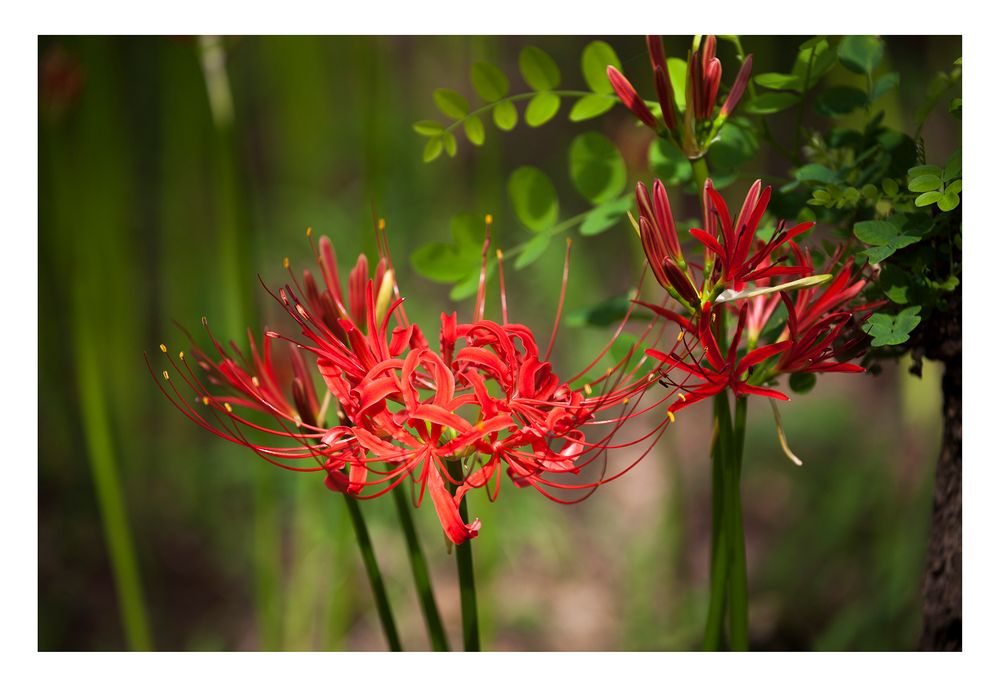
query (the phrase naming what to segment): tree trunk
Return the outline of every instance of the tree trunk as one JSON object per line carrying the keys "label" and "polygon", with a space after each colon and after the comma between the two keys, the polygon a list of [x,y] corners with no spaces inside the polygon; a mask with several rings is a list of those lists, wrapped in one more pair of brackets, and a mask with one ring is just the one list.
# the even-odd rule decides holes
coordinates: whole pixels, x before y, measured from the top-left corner
{"label": "tree trunk", "polygon": [[924,626],[919,648],[923,650],[958,651],[962,648],[962,407],[961,314],[960,295],[956,293],[946,315],[938,320],[928,333],[936,338],[935,345],[927,349],[928,356],[941,360],[946,364],[942,380],[944,425],[941,451],[936,472],[931,533],[923,587],[924,605]]}

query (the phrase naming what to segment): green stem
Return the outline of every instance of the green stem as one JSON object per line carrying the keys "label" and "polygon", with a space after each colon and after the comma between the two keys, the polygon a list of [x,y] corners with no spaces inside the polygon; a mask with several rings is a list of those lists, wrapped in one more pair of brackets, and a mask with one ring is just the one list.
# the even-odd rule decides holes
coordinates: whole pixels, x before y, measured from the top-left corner
{"label": "green stem", "polygon": [[734,409],[733,430],[730,436],[728,467],[728,489],[726,505],[730,562],[729,589],[730,632],[731,650],[746,651],[749,646],[748,592],[745,547],[740,490],[741,464],[746,422],[747,400],[744,396],[736,399]]}
{"label": "green stem", "polygon": [[[493,102],[489,103],[471,111],[463,117],[456,120],[444,129],[445,132],[449,132],[463,125],[466,120],[470,118],[491,110],[501,103],[506,102],[513,102],[530,99],[536,96],[539,92],[533,91],[505,97]],[[573,97],[595,96],[618,100],[617,96],[613,94],[603,94],[590,91],[568,90],[552,90],[550,91],[544,91],[558,96]]]}
{"label": "green stem", "polygon": [[102,390],[104,383],[90,333],[78,327],[78,379],[82,417],[88,455],[117,594],[127,643],[131,650],[147,651],[153,648],[133,540],[115,460],[109,420]]}
{"label": "green stem", "polygon": [[[455,551],[460,589],[464,649],[468,652],[480,652],[480,643],[478,621],[478,615],[472,554],[472,543],[471,539],[464,543],[456,546]],[[448,461],[450,475],[456,483],[460,483],[464,478],[460,460]],[[468,522],[467,506],[464,498],[459,505],[459,511],[463,522]]]}
{"label": "green stem", "polygon": [[434,595],[429,570],[417,534],[412,517],[411,508],[406,496],[399,487],[392,490],[407,547],[412,572],[433,650],[438,651],[449,651],[449,645],[438,610]]}
{"label": "green stem", "polygon": [[706,181],[709,177],[709,171],[707,163],[704,157],[702,157],[691,161],[692,172],[696,186],[696,192],[700,198]]}
{"label": "green stem", "polygon": [[712,537],[710,579],[710,599],[703,646],[704,651],[717,651],[721,648],[725,610],[728,562],[723,514],[724,461],[723,451],[728,431],[728,402],[725,394],[719,394],[714,397],[714,427],[711,452],[712,468]]}
{"label": "green stem", "polygon": [[395,624],[382,576],[375,555],[367,527],[358,503],[353,497],[345,495],[345,500],[355,533],[375,600],[377,610],[389,647],[391,651],[401,651],[402,647]]}

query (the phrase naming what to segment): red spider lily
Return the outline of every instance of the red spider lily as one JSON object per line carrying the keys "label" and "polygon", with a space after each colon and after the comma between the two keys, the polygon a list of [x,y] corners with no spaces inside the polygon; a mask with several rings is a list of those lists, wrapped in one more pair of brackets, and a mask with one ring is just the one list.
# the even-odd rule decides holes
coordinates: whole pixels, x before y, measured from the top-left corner
{"label": "red spider lily", "polygon": [[663,353],[654,349],[647,350],[647,354],[662,362],[667,368],[661,372],[666,375],[675,368],[703,381],[692,387],[680,386],[685,391],[670,407],[669,411],[674,412],[719,393],[730,387],[736,395],[759,395],[788,401],[787,396],[773,389],[750,384],[746,381],[745,376],[751,368],[789,348],[791,343],[787,341],[766,345],[747,352],[737,361],[738,351],[747,317],[748,306],[744,304],[740,311],[735,332],[729,346],[727,356],[723,357],[711,325],[711,305],[705,304],[696,329],[691,327],[697,333],[707,366],[695,361],[693,353],[688,353],[693,362],[686,362],[675,353]]}
{"label": "red spider lily", "polygon": [[[788,314],[786,329],[780,338],[787,340],[792,344],[775,365],[775,373],[810,372],[865,372],[862,366],[842,361],[857,356],[867,337],[860,331],[842,341],[845,328],[853,322],[853,313],[874,308],[882,303],[878,302],[852,307],[844,307],[854,299],[867,283],[865,279],[852,280],[852,265],[846,262],[827,286],[803,289],[796,293],[794,300],[787,293],[780,294]],[[799,264],[808,265],[810,261],[807,255],[800,250],[795,250]],[[830,264],[831,269],[838,262],[843,251],[834,254]]]}
{"label": "red spider lily", "polygon": [[[251,448],[276,465],[302,471],[325,470],[327,487],[360,498],[375,498],[407,482],[415,486],[418,505],[428,492],[447,537],[457,544],[477,536],[480,522],[463,523],[458,506],[469,489],[483,487],[502,464],[517,486],[531,485],[553,500],[549,489],[589,490],[626,472],[634,466],[588,483],[561,483],[559,476],[576,474],[612,450],[652,441],[643,456],[667,426],[667,418],[641,438],[616,445],[612,439],[626,420],[654,409],[667,398],[640,407],[645,392],[658,378],[642,371],[641,345],[656,345],[663,329],[658,318],[651,321],[625,358],[588,384],[579,381],[608,351],[628,322],[628,314],[601,355],[570,381],[557,377],[548,358],[556,338],[568,274],[568,250],[556,320],[544,357],[530,328],[509,322],[501,257],[499,253],[502,324],[484,319],[487,238],[473,321],[461,324],[454,313],[441,318],[440,353],[433,352],[419,328],[406,319],[386,243],[379,237],[380,260],[371,276],[366,258],[359,258],[347,281],[347,300],[343,298],[332,245],[324,236],[315,251],[323,282],[304,270],[301,284],[294,278],[271,294],[300,329],[304,341],[290,340],[292,378],[286,395],[271,362],[271,339],[288,338],[274,331],[266,332],[263,356],[251,340],[252,360],[230,358],[220,344],[214,345],[222,360],[217,363],[199,351],[194,354],[212,383],[232,389],[228,396],[210,394],[187,367],[172,363],[215,422],[203,417],[179,394],[165,371],[162,388],[185,414],[214,433]],[[278,428],[263,426],[236,411],[253,409],[269,417]],[[328,394],[320,404],[309,370],[319,370]],[[326,405],[336,400],[338,424],[325,427]],[[451,478],[453,465],[462,465],[463,479]],[[294,461],[308,457],[315,465],[300,467]],[[316,361],[307,366],[303,355],[315,356]],[[592,431],[602,431],[600,438],[587,439]],[[271,445],[291,440],[292,446]]]}
{"label": "red spider lily", "polygon": [[802,276],[811,272],[811,268],[804,265],[780,265],[781,259],[775,259],[775,250],[813,227],[814,222],[803,222],[789,229],[780,220],[767,242],[756,242],[756,233],[771,196],[771,186],[766,187],[761,191],[762,182],[758,179],[750,188],[738,215],[733,219],[723,197],[706,182],[706,193],[711,202],[711,206],[721,226],[721,241],[709,231],[696,228],[690,230],[691,234],[713,254],[719,277],[713,288],[723,286],[737,290],[742,289],[745,283],[777,276]]}
{"label": "red spider lily", "polygon": [[716,115],[716,108],[722,73],[721,63],[716,56],[716,37],[706,36],[700,48],[689,55],[687,64],[686,97],[686,108],[683,114],[683,131],[678,131],[678,114],[676,110],[674,93],[661,38],[657,36],[647,36],[646,41],[664,128],[657,121],[652,112],[625,76],[614,66],[607,66],[609,80],[620,100],[641,122],[660,134],[675,141],[682,151],[692,160],[701,157],[714,140],[721,126],[737,107],[749,81],[752,64],[752,54],[745,58],[723,105]]}
{"label": "red spider lily", "polygon": [[[322,470],[321,450],[314,445],[323,437],[322,418],[326,408],[319,404],[309,369],[300,350],[294,345],[289,347],[290,380],[283,382],[288,375],[279,373],[272,355],[270,337],[264,337],[262,355],[250,334],[251,357],[247,358],[235,343],[229,342],[234,355],[229,354],[214,337],[203,320],[218,357],[217,361],[192,343],[191,356],[206,375],[209,387],[201,382],[182,350],[175,358],[165,356],[175,376],[164,370],[161,377],[153,375],[160,389],[185,416],[217,436],[251,449],[270,463],[292,470],[305,472]],[[251,417],[245,417],[239,410],[254,412],[275,422],[273,426],[264,426]],[[315,465],[300,465],[303,459],[314,461]],[[175,380],[182,381],[187,390],[177,387]],[[295,442],[295,446],[287,446],[289,438]],[[166,356],[167,346],[161,345],[161,350]]]}

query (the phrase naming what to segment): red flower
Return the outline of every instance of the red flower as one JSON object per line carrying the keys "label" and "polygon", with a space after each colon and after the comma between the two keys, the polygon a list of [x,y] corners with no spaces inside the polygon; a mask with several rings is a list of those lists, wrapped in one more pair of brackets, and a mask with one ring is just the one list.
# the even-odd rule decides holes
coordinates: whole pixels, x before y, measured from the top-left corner
{"label": "red flower", "polygon": [[814,226],[814,222],[803,222],[789,229],[785,228],[783,221],[779,221],[769,240],[762,243],[756,242],[756,231],[770,200],[771,190],[770,185],[761,191],[762,182],[758,179],[750,188],[738,216],[732,219],[724,198],[706,181],[706,191],[716,217],[722,225],[721,241],[710,232],[700,229],[691,229],[690,233],[712,253],[718,268],[718,280],[715,285],[723,285],[738,290],[743,288],[744,283],[778,276],[802,276],[811,272],[811,268],[803,265],[787,266],[779,264],[781,259],[775,259],[774,254],[778,248]]}
{"label": "red flower", "polygon": [[677,385],[684,390],[679,399],[670,406],[670,411],[674,412],[730,388],[735,394],[742,395],[752,394],[784,400],[789,400],[784,394],[773,389],[749,384],[744,377],[751,368],[787,349],[791,344],[787,341],[763,346],[747,352],[737,361],[738,351],[746,321],[748,306],[744,305],[740,311],[735,332],[729,347],[727,356],[723,358],[715,336],[712,331],[710,304],[705,304],[697,328],[691,326],[688,332],[697,334],[707,366],[695,360],[695,356],[689,351],[690,363],[675,353],[666,354],[653,349],[646,350],[649,355],[661,361],[667,368],[661,372],[666,375],[675,368],[703,381],[691,388],[682,383]]}
{"label": "red flower", "polygon": [[612,65],[607,68],[609,80],[620,100],[640,121],[661,135],[674,141],[691,160],[702,156],[717,137],[718,131],[737,106],[748,84],[752,63],[752,56],[748,55],[742,64],[736,80],[729,92],[724,104],[715,114],[722,73],[721,63],[716,56],[716,38],[710,35],[705,37],[700,49],[690,54],[687,62],[686,109],[683,114],[683,130],[679,130],[674,94],[661,38],[648,35],[646,41],[664,128],[661,128],[652,112],[623,74]]}

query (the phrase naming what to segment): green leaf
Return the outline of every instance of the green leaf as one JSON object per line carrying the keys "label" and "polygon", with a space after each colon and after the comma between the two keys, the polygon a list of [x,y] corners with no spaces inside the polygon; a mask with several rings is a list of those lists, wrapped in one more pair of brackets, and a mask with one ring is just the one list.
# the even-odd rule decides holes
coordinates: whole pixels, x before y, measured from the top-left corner
{"label": "green leaf", "polygon": [[533,89],[537,91],[545,91],[552,90],[558,87],[561,77],[557,64],[546,52],[535,46],[527,46],[519,53],[519,65],[520,71],[526,83]]}
{"label": "green leaf", "polygon": [[594,118],[603,114],[612,108],[617,101],[615,99],[600,95],[587,95],[580,98],[574,105],[569,114],[569,120],[575,122],[583,121]]}
{"label": "green leaf", "polygon": [[482,247],[485,231],[483,219],[470,213],[462,213],[453,217],[450,223],[450,230],[454,243],[433,242],[423,245],[412,253],[410,259],[415,270],[422,275],[434,281],[445,283],[452,283],[465,278],[472,272],[478,273],[480,268]]}
{"label": "green leaf", "polygon": [[418,134],[431,137],[440,135],[445,129],[444,125],[434,120],[422,120],[414,123],[413,128]]}
{"label": "green leaf", "polygon": [[445,132],[443,136],[443,142],[446,153],[451,157],[455,156],[457,152],[457,142],[455,136],[450,132]]}
{"label": "green leaf", "polygon": [[872,74],[881,61],[884,53],[884,45],[881,39],[875,36],[848,36],[843,39],[838,47],[837,54],[842,64],[849,70],[859,74]]}
{"label": "green leaf", "polygon": [[[748,162],[755,156],[759,148],[759,143],[754,133],[741,126],[723,126],[718,136],[709,149],[708,158],[709,167],[717,177],[733,172],[739,167]],[[690,178],[690,162],[677,151],[687,170],[683,180]],[[737,118],[732,123],[745,123],[749,124],[748,120]]]}
{"label": "green leaf", "polygon": [[678,110],[682,111],[686,109],[686,88],[688,68],[685,60],[671,57],[667,59],[667,69]]}
{"label": "green leaf", "polygon": [[509,82],[506,76],[501,70],[491,63],[483,61],[478,61],[472,65],[470,75],[473,86],[479,96],[486,102],[494,102],[504,97],[509,92]]}
{"label": "green leaf", "polygon": [[518,113],[516,107],[513,102],[509,101],[498,102],[493,111],[493,119],[496,127],[504,131],[510,131],[516,126],[518,119]]}
{"label": "green leaf", "polygon": [[797,94],[782,92],[770,92],[761,94],[752,100],[745,106],[744,111],[750,114],[772,114],[788,108],[800,101],[801,96]]}
{"label": "green leaf", "polygon": [[520,270],[536,261],[540,257],[542,256],[551,242],[552,236],[550,233],[543,233],[534,237],[524,245],[514,264],[515,269]]}
{"label": "green leaf", "polygon": [[899,234],[899,228],[895,225],[888,221],[880,220],[868,220],[859,222],[854,225],[853,233],[859,240],[866,244],[879,246],[888,244],[891,239]]}
{"label": "green leaf", "polygon": [[815,386],[817,379],[816,374],[812,373],[795,372],[790,375],[788,381],[790,389],[794,392],[800,394],[805,394],[812,390]]}
{"label": "green leaf", "polygon": [[425,163],[428,163],[439,157],[443,149],[442,137],[438,136],[439,137],[429,138],[425,145],[422,158]]}
{"label": "green leaf", "polygon": [[584,236],[589,236],[599,234],[615,226],[623,220],[632,203],[631,195],[606,202],[596,207],[588,213],[586,218],[580,226],[579,233]]}
{"label": "green leaf", "polygon": [[838,183],[839,179],[836,173],[823,165],[816,163],[809,163],[799,168],[795,171],[795,178],[803,182],[816,182],[826,184],[834,184]]}
{"label": "green leaf", "polygon": [[478,146],[483,144],[485,139],[485,131],[482,121],[476,116],[469,116],[464,122],[464,129],[466,136],[471,143]]}
{"label": "green leaf", "polygon": [[814,87],[825,73],[836,63],[836,53],[830,46],[825,37],[818,37],[805,43],[801,46],[792,70],[793,75],[800,77],[805,82],[807,70],[809,74],[808,83],[804,83],[804,90],[808,90]]}
{"label": "green leaf", "polygon": [[946,195],[950,193],[958,194],[961,193],[962,187],[962,179],[958,179],[950,183],[945,189],[945,193]]}
{"label": "green leaf", "polygon": [[924,174],[911,179],[908,184],[908,189],[913,192],[922,193],[928,191],[934,191],[940,189],[942,185],[942,181],[939,176],[930,174]]}
{"label": "green leaf", "polygon": [[901,233],[900,227],[890,221],[880,220],[867,220],[854,224],[854,234],[861,242],[876,247],[861,251],[872,263],[881,262],[898,250],[921,241],[921,236]]}
{"label": "green leaf", "polygon": [[959,149],[950,156],[943,173],[943,179],[946,181],[950,180],[961,174],[962,168],[962,160],[961,149]]}
{"label": "green leaf", "polygon": [[[649,164],[655,176],[668,186],[678,185],[689,181],[692,176],[691,164],[674,143],[657,137],[649,149]],[[714,152],[719,143],[715,143],[710,150],[710,155]],[[733,129],[740,131],[735,127],[723,127],[723,132]]]}
{"label": "green leaf", "polygon": [[881,181],[882,188],[886,195],[895,196],[899,191],[899,185],[896,180],[885,176]]}
{"label": "green leaf", "polygon": [[925,175],[932,175],[940,177],[942,175],[942,171],[940,167],[933,165],[923,165],[917,166],[908,169],[907,173],[910,178]]}
{"label": "green leaf", "polygon": [[571,142],[569,152],[570,177],[576,189],[593,204],[599,204],[617,197],[624,188],[627,180],[626,166],[617,147],[604,135],[594,132],[589,132],[576,136]]}
{"label": "green leaf", "polygon": [[918,314],[921,306],[911,306],[903,310],[894,316],[882,313],[874,313],[861,328],[872,337],[871,345],[875,347],[901,344],[906,342],[909,338],[909,334],[915,329],[922,319]]}
{"label": "green leaf", "polygon": [[529,166],[522,166],[513,172],[508,181],[508,194],[515,214],[521,223],[529,229],[536,232],[542,231],[554,225],[559,217],[559,205],[554,186],[548,176],[536,168]]}
{"label": "green leaf", "polygon": [[900,76],[898,72],[891,72],[883,75],[875,82],[872,93],[872,101],[876,100],[888,92],[899,87],[900,81]]}
{"label": "green leaf", "polygon": [[763,87],[775,90],[788,90],[801,91],[802,87],[802,77],[790,74],[774,73],[764,73],[754,77],[755,83]]}
{"label": "green leaf", "polygon": [[[463,300],[477,293],[479,285],[481,266],[478,266],[468,277],[453,287],[450,292],[449,296],[452,300],[457,301]],[[486,280],[489,281],[495,271],[496,261],[489,261],[487,265]]]}
{"label": "green leaf", "polygon": [[957,207],[960,202],[959,196],[953,192],[946,192],[943,196],[937,203],[940,210],[944,212],[949,212]]}
{"label": "green leaf", "polygon": [[604,41],[597,40],[591,42],[584,48],[581,58],[581,69],[589,89],[598,94],[610,94],[614,92],[607,76],[607,66],[613,66],[621,71],[621,63],[613,48]]}
{"label": "green leaf", "polygon": [[846,86],[835,86],[823,92],[817,99],[815,105],[817,111],[824,115],[833,117],[846,115],[868,103],[868,96],[863,90]]}
{"label": "green leaf", "polygon": [[529,126],[536,127],[543,125],[558,113],[561,101],[559,96],[546,91],[537,93],[529,102],[525,112],[525,121]]}
{"label": "green leaf", "polygon": [[936,203],[944,198],[944,194],[939,191],[932,191],[923,193],[916,198],[914,202],[916,207],[924,207]]}
{"label": "green leaf", "polygon": [[440,111],[444,114],[455,119],[460,119],[464,117],[468,114],[469,108],[467,101],[463,96],[454,90],[443,88],[435,90],[433,96],[435,103]]}

